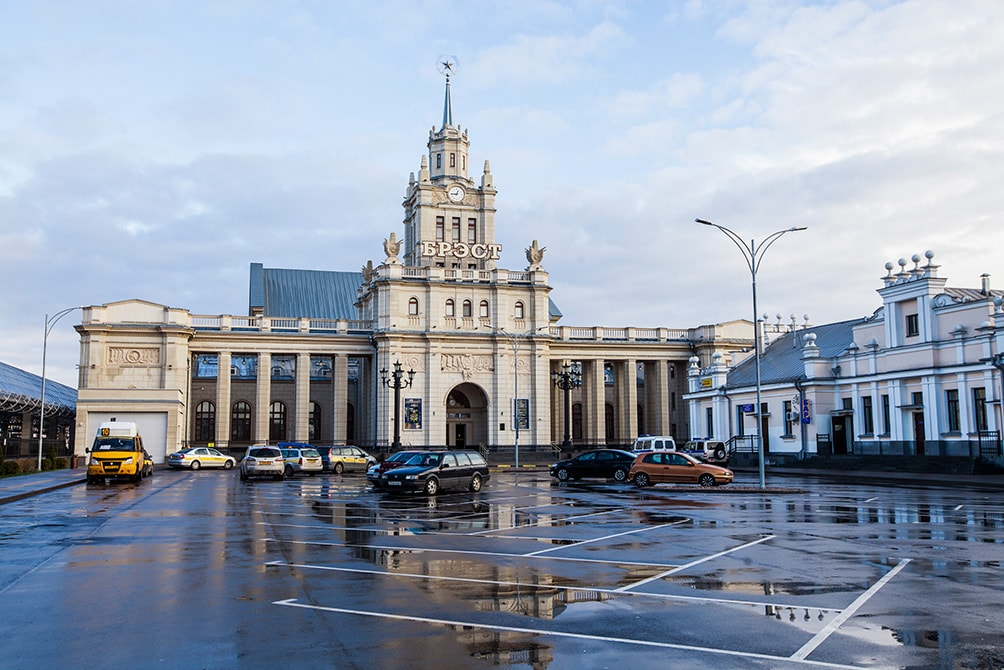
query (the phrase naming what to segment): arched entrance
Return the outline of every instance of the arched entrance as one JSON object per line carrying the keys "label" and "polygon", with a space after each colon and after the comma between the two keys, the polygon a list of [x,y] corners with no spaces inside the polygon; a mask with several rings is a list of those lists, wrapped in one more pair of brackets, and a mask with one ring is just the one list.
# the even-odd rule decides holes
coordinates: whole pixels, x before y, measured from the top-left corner
{"label": "arched entrance", "polygon": [[479,443],[488,441],[488,409],[487,396],[481,388],[471,383],[464,383],[455,387],[448,393],[446,401],[446,446],[453,448],[476,448]]}

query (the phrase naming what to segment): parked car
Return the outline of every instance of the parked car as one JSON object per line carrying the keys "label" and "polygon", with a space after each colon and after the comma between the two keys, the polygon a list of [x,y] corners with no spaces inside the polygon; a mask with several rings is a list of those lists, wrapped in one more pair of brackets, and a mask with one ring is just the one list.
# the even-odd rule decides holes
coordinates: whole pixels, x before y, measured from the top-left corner
{"label": "parked car", "polygon": [[637,455],[630,468],[629,477],[639,487],[650,486],[659,483],[689,483],[707,487],[728,484],[733,481],[734,475],[732,470],[703,462],[690,455],[677,452],[648,452]]}
{"label": "parked car", "polygon": [[724,442],[712,440],[692,440],[685,443],[681,451],[709,463],[727,466],[729,459],[729,454]]}
{"label": "parked car", "polygon": [[551,476],[556,478],[560,481],[577,480],[583,478],[611,478],[621,482],[627,481],[630,468],[636,454],[628,451],[617,449],[597,449],[584,452],[573,458],[559,461],[551,465],[549,471]]}
{"label": "parked car", "polygon": [[285,462],[281,450],[277,447],[262,445],[250,445],[240,463],[240,480],[246,480],[251,477],[260,476],[270,476],[279,480],[283,479],[285,470]]}
{"label": "parked car", "polygon": [[461,451],[427,452],[413,456],[405,465],[391,469],[381,476],[381,488],[393,491],[404,491],[417,490],[431,496],[442,490],[459,488],[475,492],[480,491],[484,483],[491,479],[487,462],[481,454],[475,451]]}
{"label": "parked car", "polygon": [[640,436],[634,442],[631,450],[635,452],[650,451],[676,451],[676,444],[674,438],[670,436]]}
{"label": "parked car", "polygon": [[145,447],[143,451],[144,455],[144,463],[142,473],[142,477],[149,477],[153,475],[154,462],[151,454],[145,450]]}
{"label": "parked car", "polygon": [[375,485],[379,485],[381,477],[384,473],[391,469],[405,465],[414,455],[425,453],[420,451],[402,450],[392,454],[385,459],[369,466],[367,470],[367,480]]}
{"label": "parked car", "polygon": [[170,454],[167,459],[168,465],[173,468],[186,468],[197,470],[204,467],[208,468],[216,467],[228,470],[233,468],[236,464],[236,459],[222,453],[215,449],[207,447],[190,447]]}
{"label": "parked car", "polygon": [[339,474],[346,471],[359,471],[366,472],[370,466],[376,463],[376,459],[358,447],[352,446],[337,446],[333,447],[325,447],[318,449],[324,463],[324,469]]}
{"label": "parked car", "polygon": [[295,444],[291,446],[284,446],[280,443],[279,448],[285,461],[284,476],[290,477],[297,473],[306,473],[312,476],[323,471],[323,464],[319,452],[312,446],[301,444]]}

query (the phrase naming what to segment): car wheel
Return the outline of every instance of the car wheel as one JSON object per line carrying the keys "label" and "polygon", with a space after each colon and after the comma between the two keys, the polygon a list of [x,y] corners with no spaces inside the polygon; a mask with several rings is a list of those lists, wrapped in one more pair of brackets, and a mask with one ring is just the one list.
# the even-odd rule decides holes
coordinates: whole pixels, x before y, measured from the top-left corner
{"label": "car wheel", "polygon": [[475,474],[472,479],[469,486],[469,490],[476,493],[480,491],[482,487],[482,480],[479,474]]}
{"label": "car wheel", "polygon": [[191,464],[190,468],[194,471],[200,469],[201,465],[201,464],[198,460],[194,460]]}
{"label": "car wheel", "polygon": [[569,480],[570,476],[569,471],[565,468],[560,468],[555,472],[556,478],[560,481],[565,482]]}
{"label": "car wheel", "polygon": [[131,480],[135,483],[141,483],[143,479],[142,469],[137,469],[136,473],[135,474]]}
{"label": "car wheel", "polygon": [[229,470],[233,468],[234,466],[234,462],[230,460],[226,460],[223,466],[224,470]]}
{"label": "car wheel", "polygon": [[342,474],[344,469],[344,466],[342,462],[336,462],[333,468],[333,472],[336,474]]}
{"label": "car wheel", "polygon": [[635,474],[634,481],[635,485],[641,488],[645,487],[649,485],[649,478],[647,474],[643,472],[640,472]]}
{"label": "car wheel", "polygon": [[439,489],[439,482],[435,477],[431,477],[427,479],[424,488],[425,495],[432,496],[436,495]]}
{"label": "car wheel", "polygon": [[294,475],[294,471],[291,465],[286,465],[284,469],[284,475],[287,477],[291,477]]}
{"label": "car wheel", "polygon": [[627,481],[628,475],[628,471],[622,468],[618,468],[614,470],[613,477],[615,481],[619,482],[623,482]]}
{"label": "car wheel", "polygon": [[699,482],[700,486],[705,487],[713,487],[715,484],[715,480],[713,475],[706,473],[699,478]]}
{"label": "car wheel", "polygon": [[714,455],[715,458],[720,461],[725,459],[726,455],[725,449],[720,447],[715,450]]}

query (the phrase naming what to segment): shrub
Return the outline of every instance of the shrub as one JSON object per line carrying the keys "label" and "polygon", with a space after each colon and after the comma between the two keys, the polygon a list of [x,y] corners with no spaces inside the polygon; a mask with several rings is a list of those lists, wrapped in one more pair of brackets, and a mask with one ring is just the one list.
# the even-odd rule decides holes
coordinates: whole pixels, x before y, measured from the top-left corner
{"label": "shrub", "polygon": [[56,469],[66,469],[68,466],[69,460],[65,457],[57,457],[54,461]]}
{"label": "shrub", "polygon": [[17,461],[5,460],[0,466],[0,475],[7,476],[20,474],[20,468]]}

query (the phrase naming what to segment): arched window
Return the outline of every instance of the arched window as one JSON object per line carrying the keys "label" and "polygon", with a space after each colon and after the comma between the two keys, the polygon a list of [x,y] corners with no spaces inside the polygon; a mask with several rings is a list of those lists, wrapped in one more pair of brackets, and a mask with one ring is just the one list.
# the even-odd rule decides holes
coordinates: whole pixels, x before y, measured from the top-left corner
{"label": "arched window", "polygon": [[310,406],[308,422],[309,422],[308,435],[308,440],[312,442],[320,440],[321,430],[322,425],[321,420],[321,405],[315,402],[311,402]]}
{"label": "arched window", "polygon": [[286,440],[286,407],[284,403],[277,401],[273,401],[270,406],[270,418],[269,439],[274,442]]}
{"label": "arched window", "polygon": [[463,300],[463,311],[462,316],[466,318],[472,318],[472,301],[468,300]]}
{"label": "arched window", "polygon": [[524,305],[522,301],[517,301],[514,306],[514,318],[520,320],[525,319],[525,312]]}
{"label": "arched window", "polygon": [[453,299],[447,299],[445,306],[445,317],[455,317],[455,303]]}
{"label": "arched window", "polygon": [[231,421],[231,442],[250,442],[252,439],[252,409],[250,404],[244,401],[238,401],[232,406]]}
{"label": "arched window", "polygon": [[487,300],[481,300],[479,308],[479,314],[480,318],[489,318],[489,304]]}
{"label": "arched window", "polygon": [[193,440],[199,442],[207,442],[215,440],[215,407],[213,403],[209,401],[200,401],[196,407]]}
{"label": "arched window", "polygon": [[410,297],[408,305],[408,314],[414,316],[419,314],[419,303],[417,297]]}

